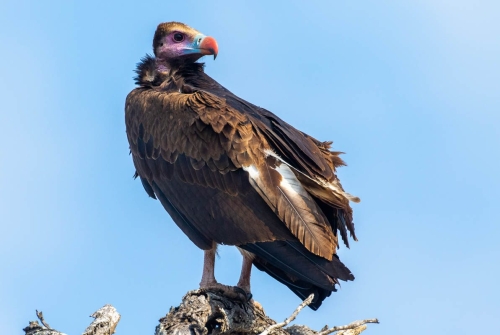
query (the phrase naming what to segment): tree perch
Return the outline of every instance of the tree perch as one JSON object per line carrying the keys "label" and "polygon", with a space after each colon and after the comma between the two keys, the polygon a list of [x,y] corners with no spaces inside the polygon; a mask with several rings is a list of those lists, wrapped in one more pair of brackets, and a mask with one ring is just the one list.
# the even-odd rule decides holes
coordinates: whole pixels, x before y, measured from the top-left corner
{"label": "tree perch", "polygon": [[[326,327],[319,331],[315,331],[306,326],[300,325],[294,325],[284,328],[297,317],[301,310],[311,303],[313,295],[304,300],[288,318],[281,323],[277,323],[266,315],[261,305],[255,301],[244,301],[230,298],[217,291],[200,289],[186,293],[178,307],[172,307],[166,316],[160,319],[160,324],[156,327],[155,335],[269,335],[327,335],[337,332],[336,335],[357,335],[364,331],[367,323],[378,323],[378,319],[371,319],[356,321],[344,326]],[[91,315],[94,319],[90,326],[81,335],[112,335],[120,319],[120,315],[112,305],[106,305]],[[31,321],[28,327],[24,328],[25,335],[66,335],[61,332],[51,328],[45,320],[42,313],[37,311],[37,315],[42,325],[35,321]]]}

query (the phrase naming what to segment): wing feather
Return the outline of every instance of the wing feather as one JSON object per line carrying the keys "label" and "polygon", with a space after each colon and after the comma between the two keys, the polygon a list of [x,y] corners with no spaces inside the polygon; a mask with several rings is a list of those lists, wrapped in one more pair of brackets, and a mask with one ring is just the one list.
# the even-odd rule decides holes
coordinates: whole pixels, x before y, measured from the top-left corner
{"label": "wing feather", "polygon": [[309,251],[317,255],[325,258],[331,260],[337,245],[336,238],[333,233],[324,214],[312,198],[302,186],[288,166],[280,162],[273,157],[267,157],[265,163],[259,166],[242,167],[249,173],[250,183],[265,200],[290,230]]}
{"label": "wing feather", "polygon": [[[345,164],[339,156],[341,152],[330,151],[331,142],[322,142],[296,129],[272,113],[246,101],[233,94],[204,73],[199,73],[195,80],[189,84],[200,86],[205,90],[226,99],[228,105],[244,113],[254,125],[262,135],[269,146],[278,156],[297,172],[297,177],[306,190],[329,206],[342,212],[345,223],[352,237],[356,240],[352,218],[352,210],[348,201],[359,202],[359,198],[346,193],[342,188],[336,174],[336,168]],[[329,214],[328,219],[333,228],[343,224],[339,218]],[[348,246],[348,240],[343,238],[344,242]]]}
{"label": "wing feather", "polygon": [[[262,138],[259,132],[245,115],[227,106],[222,99],[206,92],[197,92],[190,94],[182,94],[175,92],[161,94],[161,109],[156,109],[157,93],[139,91],[144,101],[138,105],[142,112],[139,116],[140,135],[144,138],[152,138],[149,147],[160,146],[160,156],[170,163],[175,163],[175,173],[184,182],[190,184],[201,184],[224,191],[228,194],[236,194],[238,189],[233,179],[223,177],[227,172],[255,165],[262,177],[249,180],[255,188],[291,232],[310,252],[330,260],[337,246],[336,238],[328,224],[328,220],[313,199],[303,187],[287,165],[283,164],[273,157],[266,158],[265,148],[268,144]],[[194,176],[191,160],[204,163],[199,173]],[[130,147],[133,153],[138,150],[142,140],[137,138],[130,138],[130,143],[136,143],[137,147]],[[167,132],[167,140],[159,141],[154,140]],[[159,172],[153,165],[149,168],[154,171],[153,176]],[[144,156],[138,151],[139,157],[148,157],[147,152]]]}

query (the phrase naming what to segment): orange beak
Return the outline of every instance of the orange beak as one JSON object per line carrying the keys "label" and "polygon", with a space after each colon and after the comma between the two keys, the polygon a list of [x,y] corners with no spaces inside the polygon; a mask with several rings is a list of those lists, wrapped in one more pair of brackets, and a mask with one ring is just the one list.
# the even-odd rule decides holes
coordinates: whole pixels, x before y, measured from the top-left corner
{"label": "orange beak", "polygon": [[216,59],[218,52],[218,45],[216,41],[213,37],[207,36],[208,37],[204,37],[198,47],[199,49],[201,54],[206,55],[214,55],[214,59]]}

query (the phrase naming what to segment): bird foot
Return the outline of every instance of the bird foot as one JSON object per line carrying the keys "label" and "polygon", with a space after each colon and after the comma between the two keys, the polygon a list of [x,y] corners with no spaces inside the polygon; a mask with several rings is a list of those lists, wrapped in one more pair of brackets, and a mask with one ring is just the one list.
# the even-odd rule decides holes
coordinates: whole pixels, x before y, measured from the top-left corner
{"label": "bird foot", "polygon": [[214,283],[204,286],[200,287],[200,289],[209,292],[222,295],[232,300],[237,300],[245,303],[249,302],[252,298],[252,294],[237,286],[231,286],[225,285],[218,283]]}

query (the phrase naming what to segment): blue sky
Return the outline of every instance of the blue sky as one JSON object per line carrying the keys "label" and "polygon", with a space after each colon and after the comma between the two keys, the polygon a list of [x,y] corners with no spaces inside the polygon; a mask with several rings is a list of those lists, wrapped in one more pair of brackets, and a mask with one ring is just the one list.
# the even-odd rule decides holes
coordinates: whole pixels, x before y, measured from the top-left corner
{"label": "blue sky", "polygon": [[[0,325],[4,334],[21,334],[36,309],[43,310],[49,324],[69,334],[80,334],[91,320],[86,316],[109,302],[123,315],[116,334],[153,333],[158,320],[189,290],[197,287],[201,276],[202,254],[176,227],[158,202],[148,199],[139,182],[132,179],[134,171],[125,134],[124,97],[133,88],[132,71],[142,55],[151,51],[152,36],[158,22],[181,21],[217,39],[220,53],[216,61],[207,58],[207,73],[236,94],[279,115],[290,123],[321,140],[334,140],[334,149],[348,153],[343,157],[349,165],[338,172],[346,189],[363,200],[353,208],[359,242],[340,250],[340,257],[356,275],[356,281],[345,284],[315,312],[306,309],[296,321],[319,329],[326,324],[343,324],[357,319],[378,317],[382,323],[371,327],[367,334],[397,334],[446,333],[465,334],[473,327],[475,334],[487,330],[500,313],[499,262],[500,136],[500,5],[493,1],[336,1],[240,2],[150,1],[142,3],[127,1],[6,1],[0,7],[1,74],[0,156]],[[252,279],[254,296],[274,319],[284,319],[300,301],[291,291],[256,270]],[[229,284],[237,282],[241,258],[235,248],[221,248],[216,271],[219,281]]]}

